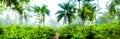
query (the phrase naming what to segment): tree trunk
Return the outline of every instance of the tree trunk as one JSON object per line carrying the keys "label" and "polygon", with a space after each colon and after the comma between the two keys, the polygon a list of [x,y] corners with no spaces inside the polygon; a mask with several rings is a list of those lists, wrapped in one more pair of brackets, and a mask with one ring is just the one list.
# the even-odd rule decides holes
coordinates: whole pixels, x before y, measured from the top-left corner
{"label": "tree trunk", "polygon": [[92,27],[93,23],[94,22],[90,21],[90,29],[92,32]]}
{"label": "tree trunk", "polygon": [[119,23],[120,25],[120,13],[118,13],[118,17]]}
{"label": "tree trunk", "polygon": [[68,21],[68,30],[70,30],[70,23]]}
{"label": "tree trunk", "polygon": [[78,1],[79,3],[79,9],[80,7],[80,1]]}
{"label": "tree trunk", "polygon": [[19,24],[23,24],[22,17],[22,15],[20,13],[19,20],[20,21]]}
{"label": "tree trunk", "polygon": [[68,16],[67,20],[68,18],[68,30],[70,30],[70,20]]}
{"label": "tree trunk", "polygon": [[63,25],[68,23],[67,22],[66,16],[63,21]]}
{"label": "tree trunk", "polygon": [[39,17],[38,22],[39,20],[38,24],[39,23],[38,25],[39,27],[41,22],[40,17],[42,16],[37,16]]}
{"label": "tree trunk", "polygon": [[82,19],[82,26],[85,33],[86,31],[84,25],[84,21],[86,20]]}
{"label": "tree trunk", "polygon": [[79,18],[76,17],[76,18],[78,22],[79,27],[81,23],[80,22]]}
{"label": "tree trunk", "polygon": [[43,13],[43,27],[45,24],[45,15]]}
{"label": "tree trunk", "polygon": [[[79,3],[79,9],[80,7],[80,0],[78,1]],[[81,25],[84,26],[84,24]],[[82,22],[83,24],[83,19]],[[80,24],[80,23],[79,22],[79,24]]]}

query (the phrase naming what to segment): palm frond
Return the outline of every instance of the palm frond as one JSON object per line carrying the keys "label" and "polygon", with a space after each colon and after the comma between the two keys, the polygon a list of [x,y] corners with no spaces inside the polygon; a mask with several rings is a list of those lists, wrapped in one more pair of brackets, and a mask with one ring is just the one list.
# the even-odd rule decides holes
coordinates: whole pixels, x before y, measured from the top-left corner
{"label": "palm frond", "polygon": [[74,15],[75,11],[75,5],[74,5],[69,2],[66,3],[58,4],[58,5],[62,10],[57,11],[56,14],[58,14],[57,19],[58,17],[57,21],[59,22],[63,17],[63,19],[66,24],[67,21],[69,25],[75,17]]}
{"label": "palm frond", "polygon": [[40,12],[41,8],[38,6],[34,6],[34,11],[36,12]]}
{"label": "palm frond", "polygon": [[57,17],[57,21],[59,22],[64,16],[64,14],[59,14]]}
{"label": "palm frond", "polygon": [[57,14],[64,14],[66,12],[62,10],[60,10],[55,13]]}
{"label": "palm frond", "polygon": [[47,9],[46,14],[49,15],[50,15],[50,10]]}

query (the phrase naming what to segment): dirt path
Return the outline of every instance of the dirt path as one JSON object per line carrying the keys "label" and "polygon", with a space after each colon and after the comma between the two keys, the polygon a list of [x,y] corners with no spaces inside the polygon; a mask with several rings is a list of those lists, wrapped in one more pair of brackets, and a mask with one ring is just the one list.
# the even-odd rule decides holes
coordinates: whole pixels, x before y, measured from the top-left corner
{"label": "dirt path", "polygon": [[58,38],[58,34],[57,32],[53,38],[54,39],[60,39]]}

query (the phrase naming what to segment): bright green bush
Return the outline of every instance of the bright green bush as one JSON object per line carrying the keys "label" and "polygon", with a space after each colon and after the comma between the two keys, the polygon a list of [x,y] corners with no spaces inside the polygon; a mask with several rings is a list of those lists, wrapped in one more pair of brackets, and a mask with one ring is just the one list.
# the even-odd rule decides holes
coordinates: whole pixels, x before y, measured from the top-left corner
{"label": "bright green bush", "polygon": [[[59,31],[59,39],[120,39],[120,25],[116,23],[111,23],[113,24],[103,24],[91,25],[93,27],[90,27],[90,25],[84,27],[85,28],[85,32],[81,26],[72,25],[69,30],[67,26],[65,26],[60,28]],[[53,28],[46,26],[37,26],[39,27],[24,25],[10,25],[8,26],[0,26],[0,39],[52,39],[53,36],[55,36],[55,32],[54,28]]]}
{"label": "bright green bush", "polygon": [[118,23],[114,23],[110,24],[104,24],[90,25],[92,26],[91,28],[89,24],[88,26],[85,26],[85,32],[81,26],[71,26],[71,29],[66,29],[69,27],[65,26],[60,28],[59,33],[59,38],[62,39],[120,39],[120,25]]}
{"label": "bright green bush", "polygon": [[52,38],[55,34],[55,30],[53,28],[46,26],[42,26],[38,27],[30,26],[20,25],[22,26],[18,25],[11,25],[9,26],[0,26],[0,39],[52,39]]}

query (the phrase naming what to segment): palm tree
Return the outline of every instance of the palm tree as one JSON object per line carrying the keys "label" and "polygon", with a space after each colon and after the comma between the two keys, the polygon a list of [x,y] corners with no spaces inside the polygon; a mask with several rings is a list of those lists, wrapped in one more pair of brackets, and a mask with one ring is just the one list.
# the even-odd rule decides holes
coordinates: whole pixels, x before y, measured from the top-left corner
{"label": "palm tree", "polygon": [[41,8],[40,7],[35,5],[35,6],[31,8],[34,8],[34,12],[37,13],[37,17],[40,19],[38,19],[39,21],[39,25],[38,25],[39,27],[41,22],[40,17],[40,12]]}
{"label": "palm tree", "polygon": [[1,3],[3,3],[8,7],[10,7],[14,10],[18,11],[18,12],[20,16],[19,17],[20,23],[22,23],[22,18],[23,10],[24,10],[22,6],[22,4],[27,4],[31,1],[29,0],[0,0]]}
{"label": "palm tree", "polygon": [[2,12],[6,10],[6,7],[4,7],[3,3],[0,3],[0,14],[2,14]]}
{"label": "palm tree", "polygon": [[85,38],[89,38],[89,37],[92,39],[94,38],[90,37],[91,34],[92,28],[93,29],[91,24],[92,24],[94,16],[95,18],[95,13],[94,13],[96,8],[97,7],[93,5],[89,2],[90,0],[87,1],[85,0],[81,2],[83,2],[83,7],[78,9],[78,15],[81,19],[83,24],[82,23],[83,29],[86,33],[86,31],[84,27],[84,21],[90,21],[90,29],[91,31],[89,32],[90,34]]}
{"label": "palm tree", "polygon": [[[93,18],[94,16],[94,12],[96,8],[96,6],[93,6],[91,3],[89,3],[90,0],[84,0],[84,1],[82,1],[83,2],[83,5],[82,8],[80,8],[78,9],[78,15],[81,18],[82,22],[83,23],[82,26],[84,26],[84,22],[85,20],[89,20],[92,21]],[[92,0],[91,1],[92,1]]]}
{"label": "palm tree", "polygon": [[111,18],[115,18],[114,17],[116,13],[115,4],[112,2],[109,6],[108,8],[109,12],[109,13],[111,16]]}
{"label": "palm tree", "polygon": [[58,16],[57,15],[57,20],[58,22],[63,18],[64,21],[63,24],[68,24],[69,27],[70,25],[70,24],[75,17],[74,15],[75,11],[75,7],[72,3],[71,5],[70,2],[65,3],[59,4],[58,5],[62,10],[57,11],[56,13]]}
{"label": "palm tree", "polygon": [[41,8],[41,12],[40,12],[42,16],[43,24],[44,26],[45,18],[45,14],[48,15],[50,15],[50,10],[48,10],[46,5],[43,5]]}
{"label": "palm tree", "polygon": [[110,15],[111,18],[111,22],[113,18],[114,19],[117,13],[116,11],[117,11],[116,7],[117,8],[116,6],[120,4],[120,1],[118,0],[111,0],[110,4],[108,6],[108,11],[111,16]]}
{"label": "palm tree", "polygon": [[[89,22],[90,20],[90,25],[93,21],[94,16],[95,18],[95,12],[94,14],[96,7],[97,6],[93,6],[91,3],[83,1],[83,7],[78,9],[78,15],[81,19],[82,21],[82,25],[85,32],[86,32],[84,26],[84,22],[88,20]],[[92,31],[92,28],[91,29]]]}
{"label": "palm tree", "polygon": [[[38,21],[39,19],[39,24],[40,24],[42,21],[44,26],[45,18],[45,14],[48,15],[50,15],[50,10],[48,10],[46,5],[41,6],[43,7],[36,6],[34,7],[34,11],[37,12],[39,18]],[[40,26],[41,25],[39,25],[39,26]]]}

